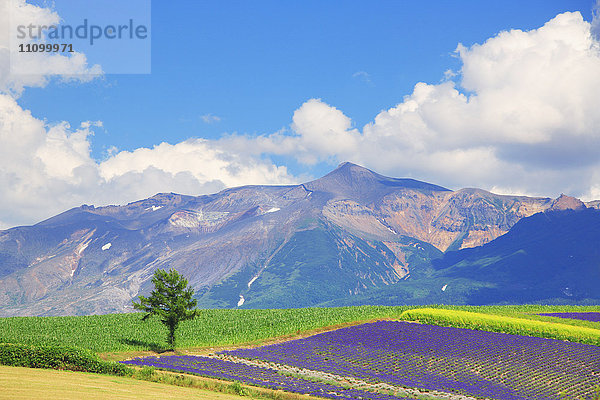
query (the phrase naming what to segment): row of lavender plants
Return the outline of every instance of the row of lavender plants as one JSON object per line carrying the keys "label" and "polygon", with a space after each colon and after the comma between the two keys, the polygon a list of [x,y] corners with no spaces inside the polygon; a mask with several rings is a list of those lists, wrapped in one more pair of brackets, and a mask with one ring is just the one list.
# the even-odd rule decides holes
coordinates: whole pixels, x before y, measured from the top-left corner
{"label": "row of lavender plants", "polygon": [[367,400],[399,400],[396,396],[386,394],[348,388],[332,384],[308,380],[297,377],[282,374],[273,369],[247,365],[213,358],[197,356],[165,356],[163,357],[152,357],[138,358],[122,362],[127,364],[141,366],[149,366],[164,369],[195,374],[213,378],[240,382],[252,385],[264,387],[276,390],[283,390],[296,393],[312,395],[330,399]]}
{"label": "row of lavender plants", "polygon": [[575,319],[588,321],[595,322],[600,322],[600,312],[564,312],[560,313],[542,313],[537,315],[548,316],[560,318]]}
{"label": "row of lavender plants", "polygon": [[594,386],[600,382],[600,347],[557,340],[404,322],[381,321],[333,331],[298,340],[251,349],[242,349],[224,352],[231,356],[253,360],[260,360],[330,373],[342,376],[351,376],[372,383],[382,382],[393,385],[454,392],[502,400],[553,400],[568,397],[584,399],[592,395]]}

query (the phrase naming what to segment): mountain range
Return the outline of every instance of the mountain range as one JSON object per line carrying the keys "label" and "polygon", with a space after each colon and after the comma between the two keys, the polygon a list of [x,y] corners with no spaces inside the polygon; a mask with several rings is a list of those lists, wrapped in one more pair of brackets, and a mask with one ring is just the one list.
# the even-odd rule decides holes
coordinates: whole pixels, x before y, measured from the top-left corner
{"label": "mountain range", "polygon": [[535,302],[588,304],[600,302],[599,201],[584,203],[572,197],[549,198],[499,195],[478,189],[451,190],[421,181],[386,177],[352,163],[344,163],[324,177],[303,184],[280,186],[244,186],[201,197],[165,193],[121,206],[94,207],[85,204],[34,225],[0,231],[0,316],[27,315],[80,315],[132,311],[131,300],[153,289],[150,280],[156,268],[174,268],[187,277],[202,307],[261,308],[372,304],[422,304],[426,303],[493,304]]}

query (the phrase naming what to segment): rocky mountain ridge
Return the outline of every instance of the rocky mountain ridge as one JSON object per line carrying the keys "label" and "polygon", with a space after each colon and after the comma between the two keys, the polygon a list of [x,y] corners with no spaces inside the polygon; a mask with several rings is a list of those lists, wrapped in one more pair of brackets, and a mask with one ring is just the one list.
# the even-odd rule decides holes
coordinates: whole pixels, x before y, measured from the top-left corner
{"label": "rocky mountain ridge", "polygon": [[298,306],[314,305],[345,296],[352,296],[414,279],[422,265],[448,251],[483,245],[506,233],[521,219],[549,209],[581,208],[583,203],[566,196],[556,199],[498,195],[479,189],[452,190],[411,179],[388,178],[352,163],[344,163],[324,177],[304,184],[284,186],[245,186],[203,196],[161,194],[122,206],[97,207],[84,205],[29,227],[19,227],[0,232],[0,315],[72,315],[130,311],[133,298],[150,290],[150,278],[156,268],[175,268],[186,276],[199,295],[201,305],[212,307],[282,307],[291,292],[298,295]]}

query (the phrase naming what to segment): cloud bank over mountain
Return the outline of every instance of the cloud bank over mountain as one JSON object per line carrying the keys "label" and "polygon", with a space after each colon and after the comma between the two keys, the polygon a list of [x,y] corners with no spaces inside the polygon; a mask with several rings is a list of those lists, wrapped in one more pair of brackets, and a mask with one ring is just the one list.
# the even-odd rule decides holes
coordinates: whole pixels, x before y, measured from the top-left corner
{"label": "cloud bank over mountain", "polygon": [[578,12],[559,15],[538,29],[525,32],[517,30],[503,32],[481,44],[466,47],[459,44],[455,52],[463,64],[456,81],[447,81],[437,84],[417,83],[412,93],[395,106],[378,114],[373,121],[359,130],[353,127],[352,121],[339,110],[317,99],[310,99],[295,112],[292,127],[293,135],[276,134],[257,138],[230,138],[236,149],[255,148],[258,154],[281,154],[290,155],[305,163],[330,160],[351,160],[388,173],[394,172],[455,187],[469,185],[488,188],[496,191],[536,194],[552,194],[564,191],[587,198],[600,197],[600,187],[596,183],[600,177],[600,115],[597,111],[600,101],[600,43],[592,36],[591,26]]}
{"label": "cloud bank over mountain", "polygon": [[[294,183],[302,180],[289,173],[285,165],[287,160],[310,166],[322,162],[334,164],[348,159],[392,176],[407,176],[451,187],[477,186],[497,192],[554,195],[563,192],[588,199],[600,197],[600,112],[600,43],[594,34],[598,21],[588,22],[577,12],[560,14],[538,29],[504,31],[482,43],[471,46],[457,45],[456,54],[462,64],[461,69],[445,75],[453,78],[435,84],[420,82],[396,105],[377,114],[372,122],[360,128],[340,109],[319,99],[309,99],[293,112],[291,124],[278,132],[259,135],[229,134],[217,139],[192,138],[176,144],[160,143],[150,148],[111,152],[103,161],[92,158],[90,138],[103,122],[83,121],[77,128],[59,120],[49,122],[34,116],[17,101],[26,87],[44,87],[53,79],[85,81],[101,77],[101,66],[89,66],[83,53],[55,60],[39,59],[49,67],[45,75],[10,74],[8,36],[0,33],[0,191],[0,228],[32,223],[82,203],[105,204],[128,202],[160,192],[170,191],[188,194],[211,193],[227,187],[248,184]],[[16,12],[49,24],[58,21],[57,13],[19,1]],[[0,7],[6,10],[10,2],[1,0]]]}

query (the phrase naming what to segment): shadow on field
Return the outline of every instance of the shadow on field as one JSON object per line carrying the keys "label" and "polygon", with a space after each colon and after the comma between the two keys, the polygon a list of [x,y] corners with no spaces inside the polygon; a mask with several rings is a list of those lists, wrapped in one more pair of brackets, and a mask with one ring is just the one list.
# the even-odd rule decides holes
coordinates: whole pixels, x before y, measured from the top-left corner
{"label": "shadow on field", "polygon": [[136,346],[143,347],[145,351],[146,349],[157,353],[163,353],[171,350],[171,349],[159,344],[155,342],[150,342],[141,340],[131,339],[120,339],[119,341],[124,344],[132,346]]}

